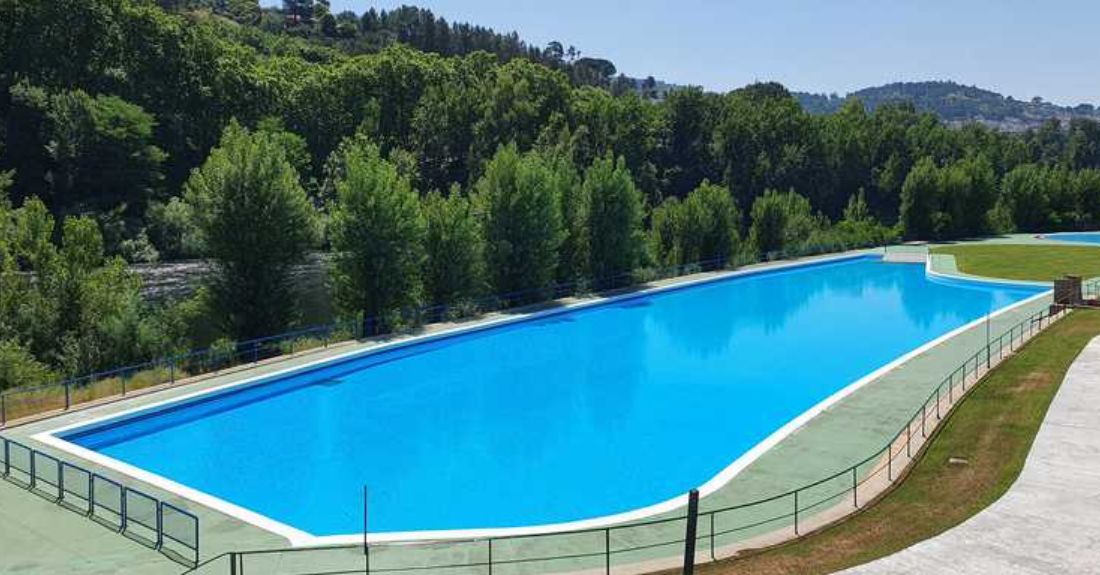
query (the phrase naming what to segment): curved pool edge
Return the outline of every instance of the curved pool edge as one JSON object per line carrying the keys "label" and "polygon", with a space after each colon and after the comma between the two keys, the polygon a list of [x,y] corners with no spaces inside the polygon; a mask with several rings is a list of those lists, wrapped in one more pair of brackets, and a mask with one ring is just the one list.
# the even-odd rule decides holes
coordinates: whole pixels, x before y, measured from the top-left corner
{"label": "curved pool edge", "polygon": [[[624,294],[578,302],[557,308],[485,321],[381,344],[227,384],[49,430],[30,436],[35,440],[54,448],[77,456],[287,539],[293,547],[313,547],[363,543],[363,534],[316,536],[219,498],[71,443],[60,437],[64,432],[96,426],[227,392],[271,382],[283,377],[393,349],[514,323],[535,320],[549,316],[594,306],[612,304],[629,299],[740,277],[863,258],[878,258],[875,251],[849,253],[748,269],[735,270],[662,286],[656,286]],[[367,534],[370,542],[415,542],[475,539],[581,531],[640,521],[685,507],[688,495],[684,494],[667,500],[625,512],[574,521],[521,527],[377,533]],[[699,488],[701,495],[705,497],[718,491],[765,453],[833,405],[915,357],[988,320],[983,316],[914,349],[839,390],[790,421],[740,456]],[[1049,295],[1049,291],[1044,291],[989,314],[989,318],[1000,316]],[[998,284],[974,278],[952,278],[956,280]],[[1004,282],[1000,285],[1022,285],[1014,282]]]}
{"label": "curved pool edge", "polygon": [[[971,274],[965,273],[959,270],[957,264],[957,259],[954,254],[929,252],[926,257],[925,266],[926,273],[929,277],[941,279],[954,283],[976,283],[1000,287],[1027,287],[1031,288],[1038,287],[1052,289],[1054,282],[1049,282],[1029,280],[1018,280]],[[951,260],[953,271],[937,270],[936,259]]]}

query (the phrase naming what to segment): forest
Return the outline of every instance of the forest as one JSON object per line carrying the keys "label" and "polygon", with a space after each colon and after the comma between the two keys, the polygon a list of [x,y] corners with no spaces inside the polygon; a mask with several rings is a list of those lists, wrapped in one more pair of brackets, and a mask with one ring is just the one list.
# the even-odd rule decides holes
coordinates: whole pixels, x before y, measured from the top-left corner
{"label": "forest", "polygon": [[[281,9],[262,9],[252,0],[185,2],[138,0],[0,0],[0,387],[39,384],[207,345],[271,335],[302,325],[293,271],[310,254],[325,253],[332,296],[341,318],[377,318],[370,329],[382,332],[412,321],[403,310],[432,304],[470,310],[487,294],[514,294],[515,303],[643,281],[663,269],[710,268],[794,254],[819,253],[905,240],[941,240],[1001,233],[1085,229],[1100,224],[1100,124],[1092,120],[1056,121],[1016,135],[973,124],[956,127],[906,104],[884,104],[871,111],[854,99],[830,114],[812,115],[781,85],[763,82],[722,94],[684,87],[657,99],[643,89],[616,89],[614,65],[553,43],[542,49],[474,25],[449,24],[423,11],[331,15],[325,2],[287,1]],[[195,295],[166,302],[146,302],[130,263],[208,259],[213,269]]]}

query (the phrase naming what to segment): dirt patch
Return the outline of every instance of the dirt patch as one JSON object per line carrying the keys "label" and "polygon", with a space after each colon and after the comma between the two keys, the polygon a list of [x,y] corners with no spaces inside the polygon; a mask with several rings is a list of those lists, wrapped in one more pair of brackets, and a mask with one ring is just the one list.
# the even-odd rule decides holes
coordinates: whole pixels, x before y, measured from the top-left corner
{"label": "dirt patch", "polygon": [[1011,392],[1027,392],[1047,388],[1057,383],[1049,372],[1033,371],[1020,378],[1011,388]]}

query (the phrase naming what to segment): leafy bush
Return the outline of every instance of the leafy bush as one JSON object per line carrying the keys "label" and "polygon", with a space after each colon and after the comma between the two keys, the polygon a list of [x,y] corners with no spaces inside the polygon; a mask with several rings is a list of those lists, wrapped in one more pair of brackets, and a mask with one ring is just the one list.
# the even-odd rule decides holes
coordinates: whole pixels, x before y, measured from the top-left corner
{"label": "leafy bush", "polygon": [[17,387],[28,386],[39,386],[53,383],[59,379],[56,373],[46,365],[36,359],[29,349],[12,340],[0,340],[0,390]]}

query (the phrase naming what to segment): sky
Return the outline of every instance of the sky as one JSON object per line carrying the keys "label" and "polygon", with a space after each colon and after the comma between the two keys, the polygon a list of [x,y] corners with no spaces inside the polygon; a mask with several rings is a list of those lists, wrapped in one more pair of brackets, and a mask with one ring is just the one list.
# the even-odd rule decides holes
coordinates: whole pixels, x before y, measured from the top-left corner
{"label": "sky", "polygon": [[920,0],[557,0],[553,2],[525,0],[407,0],[403,2],[372,2],[365,0],[332,0],[333,11],[393,8],[405,2],[431,9],[438,16],[488,26],[500,31],[516,31],[527,41],[541,46],[554,39],[579,48],[585,55],[613,60],[620,72],[637,77],[652,76],[671,83],[698,85],[721,92],[755,81],[779,81],[792,90],[838,94],[895,81],[951,80],[992,90],[1024,100],[1037,95],[1057,104],[1100,103],[1100,50],[1095,23],[1100,22],[1100,3],[1093,0]]}

